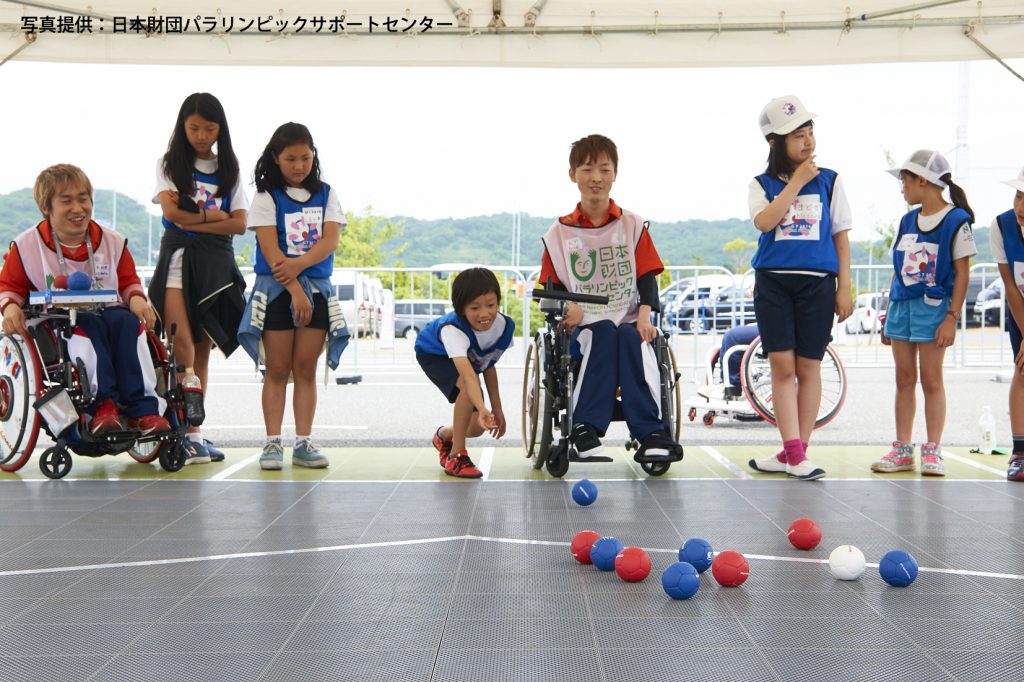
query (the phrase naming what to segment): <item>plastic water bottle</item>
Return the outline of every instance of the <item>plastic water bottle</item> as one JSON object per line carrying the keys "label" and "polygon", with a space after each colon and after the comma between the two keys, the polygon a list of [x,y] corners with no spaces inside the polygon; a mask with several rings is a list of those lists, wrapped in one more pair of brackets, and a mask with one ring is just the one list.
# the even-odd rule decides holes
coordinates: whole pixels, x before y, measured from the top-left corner
{"label": "plastic water bottle", "polygon": [[198,426],[202,424],[205,419],[205,413],[202,388],[200,380],[191,366],[185,369],[185,375],[181,383],[183,391],[186,417],[189,423],[194,426]]}
{"label": "plastic water bottle", "polygon": [[980,437],[980,443],[979,450],[981,454],[992,455],[996,447],[995,438],[995,420],[991,410],[990,406],[984,406],[983,411],[979,419]]}

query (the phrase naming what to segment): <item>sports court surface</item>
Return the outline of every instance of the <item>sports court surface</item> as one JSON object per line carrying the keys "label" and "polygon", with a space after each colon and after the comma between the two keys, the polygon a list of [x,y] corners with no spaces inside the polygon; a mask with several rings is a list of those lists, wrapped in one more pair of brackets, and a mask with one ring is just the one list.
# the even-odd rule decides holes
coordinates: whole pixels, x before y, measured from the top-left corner
{"label": "sports court surface", "polygon": [[[864,475],[877,448],[836,446],[819,456],[830,477],[812,484],[749,474],[743,464],[758,448],[690,445],[685,459],[662,478],[648,478],[623,455],[611,465],[573,465],[563,482],[531,469],[518,448],[485,449],[479,459],[488,479],[468,482],[445,477],[431,448],[330,448],[331,469],[260,472],[252,449],[229,451],[226,463],[191,466],[175,475],[121,456],[93,460],[76,456],[71,474],[61,481],[44,480],[34,463],[0,480],[0,680],[587,680],[1007,680],[1024,678],[1018,653],[1024,630],[1024,543],[1019,533],[1024,487],[1004,481],[1005,458],[948,449],[946,480],[923,480],[912,474]],[[720,588],[707,571],[693,599],[673,602],[661,589],[660,576],[684,539],[695,535],[747,555],[751,577],[738,588]],[[581,529],[592,529],[649,550],[654,566],[650,577],[635,585],[572,560],[567,543]],[[895,547],[913,553],[923,570],[908,588],[889,587],[870,564]],[[850,543],[864,550],[870,568],[857,582],[836,581],[823,563],[833,546]],[[825,535],[817,550],[801,553],[786,541],[787,524],[801,515],[816,519]],[[591,507],[578,507],[569,495],[572,479],[594,479],[600,495]]]}

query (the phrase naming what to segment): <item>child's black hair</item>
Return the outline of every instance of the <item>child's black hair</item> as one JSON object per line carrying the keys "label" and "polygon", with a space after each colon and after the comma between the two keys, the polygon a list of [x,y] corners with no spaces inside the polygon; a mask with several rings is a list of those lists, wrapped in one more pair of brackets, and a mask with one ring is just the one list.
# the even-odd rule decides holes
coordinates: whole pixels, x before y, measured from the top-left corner
{"label": "child's black hair", "polygon": [[209,93],[202,92],[189,95],[182,103],[162,164],[164,172],[173,183],[178,193],[182,196],[191,197],[196,190],[193,172],[195,161],[195,152],[188,140],[185,130],[185,120],[195,114],[219,126],[219,134],[217,140],[218,189],[215,196],[222,197],[231,192],[237,183],[239,175],[239,163],[232,146],[229,128],[223,107],[217,98]]}
{"label": "child's black hair", "polygon": [[495,274],[486,268],[477,267],[465,270],[458,274],[453,283],[451,292],[453,308],[460,319],[466,322],[465,309],[474,299],[489,293],[495,293],[499,306],[501,301],[501,287]]}
{"label": "child's black hair", "polygon": [[813,128],[813,121],[810,120],[786,135],[781,135],[774,133],[769,133],[766,138],[770,145],[765,174],[777,178],[792,175],[795,169],[788,155],[785,141],[787,136],[807,127]]}
{"label": "child's black hair", "polygon": [[313,161],[311,171],[302,183],[302,187],[312,194],[318,192],[322,186],[318,153],[310,132],[306,126],[298,123],[288,122],[278,127],[275,131],[256,164],[254,173],[257,192],[266,192],[272,189],[284,190],[287,185],[275,160],[287,147],[298,144],[307,144],[313,153]]}
{"label": "child's black hair", "polygon": [[569,159],[570,169],[574,170],[585,163],[596,164],[601,153],[606,154],[611,162],[616,173],[618,169],[618,157],[616,144],[609,138],[599,134],[593,134],[575,141],[571,146]]}
{"label": "child's black hair", "polygon": [[[969,214],[972,224],[976,221],[975,214],[968,202],[964,189],[952,181],[951,173],[947,173],[939,178],[946,183],[949,189],[950,197],[951,201],[955,207],[965,210]],[[906,176],[915,179],[921,177],[910,171],[904,169],[900,171],[900,177]]]}

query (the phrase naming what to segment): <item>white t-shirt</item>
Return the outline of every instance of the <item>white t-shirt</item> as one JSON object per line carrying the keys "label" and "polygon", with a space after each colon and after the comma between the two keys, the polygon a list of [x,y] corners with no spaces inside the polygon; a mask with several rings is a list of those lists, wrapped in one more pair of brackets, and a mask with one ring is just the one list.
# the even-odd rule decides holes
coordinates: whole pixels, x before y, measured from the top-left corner
{"label": "white t-shirt", "polygon": [[[1006,254],[1000,226],[997,218],[992,221],[989,234],[990,247],[993,260],[997,263],[1008,264],[1008,258]],[[1020,227],[1022,236],[1024,236],[1024,227]]]}
{"label": "white t-shirt", "polygon": [[[156,184],[151,203],[160,204],[159,196],[161,192],[170,190],[174,192],[178,191],[172,180],[165,173],[163,167],[163,157],[157,159],[156,170]],[[249,210],[249,200],[241,184],[241,173],[231,193],[231,211]],[[218,168],[217,158],[212,159],[195,159],[194,166],[200,173],[215,174]]]}
{"label": "white t-shirt", "polygon": [[[958,229],[953,241],[952,260],[956,260],[977,255],[977,251],[972,230],[967,226]],[[919,214],[918,219],[918,229],[922,232],[927,233],[937,228],[948,213],[953,209],[952,205],[947,204],[945,208],[934,214],[927,216]],[[889,250],[890,256],[896,243],[895,239]]]}
{"label": "white t-shirt", "polygon": [[[842,176],[837,174],[830,204],[831,230],[832,235],[852,229],[853,225],[852,212],[845,191]],[[748,202],[751,221],[771,203],[765,195],[765,191],[755,177],[751,182],[748,188]]]}
{"label": "white t-shirt", "polygon": [[[257,227],[276,225],[276,206],[272,196],[267,192],[257,192],[254,197],[248,214],[247,227],[251,230]],[[324,218],[324,222],[337,222],[342,228],[347,224],[344,214],[333,185],[330,189]],[[311,195],[305,188],[288,186],[285,190],[288,196],[299,202],[307,202]]]}
{"label": "white t-shirt", "polygon": [[[449,358],[467,357],[470,346],[469,338],[463,331],[454,325],[449,324],[443,327],[440,332],[440,337]],[[484,331],[474,331],[478,345],[482,349],[493,347],[500,339],[505,331],[506,323],[505,317],[499,314],[489,329]]]}

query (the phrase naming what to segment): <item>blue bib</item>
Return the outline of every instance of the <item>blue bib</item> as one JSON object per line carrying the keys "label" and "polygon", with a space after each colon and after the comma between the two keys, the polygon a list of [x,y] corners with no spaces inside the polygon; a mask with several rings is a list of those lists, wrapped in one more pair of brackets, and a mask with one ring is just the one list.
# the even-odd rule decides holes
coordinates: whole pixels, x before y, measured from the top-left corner
{"label": "blue bib", "polygon": [[[222,197],[215,196],[219,188],[219,173],[208,174],[201,172],[193,167],[193,176],[196,188],[192,197],[196,204],[204,208],[208,211],[215,210],[222,210],[231,213],[231,193],[229,192]],[[163,217],[161,221],[165,229],[173,230],[191,237],[196,237],[199,233],[180,228],[172,222]]]}
{"label": "blue bib", "polygon": [[[837,274],[839,268],[838,257],[833,240],[830,205],[837,174],[832,169],[820,168],[818,176],[804,186],[780,223],[772,230],[760,233],[757,250],[751,264],[754,269],[765,270],[796,270],[817,271]],[[786,188],[786,182],[766,174],[755,177],[770,203]]]}
{"label": "blue bib", "polygon": [[895,275],[890,300],[908,300],[925,296],[935,299],[942,299],[952,295],[954,280],[952,248],[957,232],[966,224],[970,225],[970,216],[965,210],[954,207],[944,217],[940,224],[928,232],[921,231],[918,226],[918,219],[921,211],[920,207],[910,211],[903,217],[893,243],[893,264]]}
{"label": "blue bib", "polygon": [[513,320],[506,315],[499,313],[505,320],[505,329],[498,341],[491,348],[480,348],[475,331],[453,311],[430,322],[417,337],[415,344],[415,352],[433,355],[447,356],[447,352],[441,339],[441,331],[444,326],[453,325],[463,332],[469,340],[470,346],[467,356],[476,373],[482,373],[496,363],[501,356],[511,345],[515,327]]}
{"label": "blue bib", "polygon": [[1021,234],[1021,229],[1018,224],[1016,216],[1012,209],[996,217],[1000,228],[1003,244],[1011,274],[1019,289],[1024,293],[1024,239]]}
{"label": "blue bib", "polygon": [[[292,198],[283,190],[273,189],[269,192],[275,203],[278,246],[286,257],[295,258],[304,254],[323,238],[323,227],[330,190],[329,184],[324,183],[319,190],[303,203]],[[299,274],[312,278],[330,277],[333,269],[333,252],[320,262],[306,268]],[[268,275],[272,272],[261,251],[257,248],[255,259],[254,273]]]}

